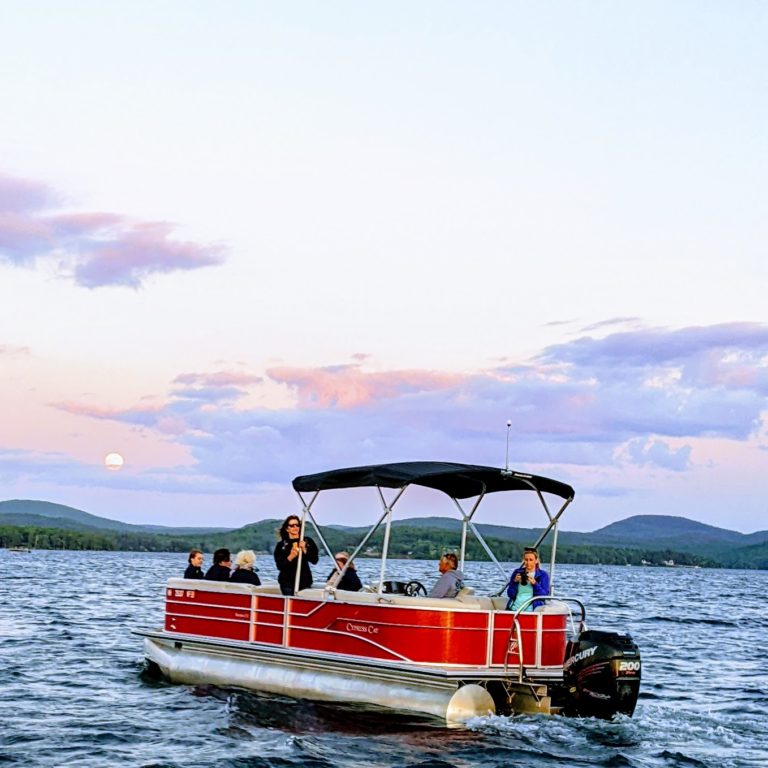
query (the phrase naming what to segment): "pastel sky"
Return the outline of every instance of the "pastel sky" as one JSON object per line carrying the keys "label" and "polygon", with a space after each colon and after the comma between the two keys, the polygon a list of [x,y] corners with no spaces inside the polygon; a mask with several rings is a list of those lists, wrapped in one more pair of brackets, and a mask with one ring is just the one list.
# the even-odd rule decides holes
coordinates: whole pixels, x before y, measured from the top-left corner
{"label": "pastel sky", "polygon": [[[577,494],[562,527],[588,531],[637,513],[674,514],[745,532],[767,528],[768,441],[768,4],[755,2],[343,2],[0,0],[0,499],[44,499],[133,523],[237,526],[299,509],[289,482],[295,475],[374,462],[430,459],[504,465],[507,420],[511,420],[509,465],[572,483]],[[334,523],[362,520],[357,501],[326,512]],[[111,450],[124,455],[124,469],[110,473],[102,462]],[[452,513],[427,501],[411,514]],[[540,523],[499,513],[499,522]]]}

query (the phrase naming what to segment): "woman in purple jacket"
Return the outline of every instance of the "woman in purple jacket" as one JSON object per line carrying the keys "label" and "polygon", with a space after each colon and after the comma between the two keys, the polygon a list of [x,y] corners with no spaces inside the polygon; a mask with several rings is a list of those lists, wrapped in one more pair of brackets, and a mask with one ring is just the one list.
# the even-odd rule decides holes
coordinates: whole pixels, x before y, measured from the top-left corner
{"label": "woman in purple jacket", "polygon": [[[546,571],[541,569],[538,553],[535,548],[525,547],[522,565],[512,572],[507,588],[507,594],[509,598],[507,609],[517,611],[531,598],[549,595],[549,577]],[[524,610],[531,611],[544,604],[544,600],[534,600]]]}

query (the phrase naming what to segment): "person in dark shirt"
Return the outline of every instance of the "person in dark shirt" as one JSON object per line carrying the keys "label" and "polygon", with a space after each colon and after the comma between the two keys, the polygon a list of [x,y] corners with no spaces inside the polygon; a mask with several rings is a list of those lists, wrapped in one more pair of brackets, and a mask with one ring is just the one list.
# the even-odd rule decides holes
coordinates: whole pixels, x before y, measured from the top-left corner
{"label": "person in dark shirt", "polygon": [[188,565],[184,574],[184,578],[189,579],[204,579],[204,573],[202,569],[203,559],[203,554],[201,550],[197,549],[192,549],[188,557]]}
{"label": "person in dark shirt", "polygon": [[278,581],[283,595],[293,595],[297,570],[301,561],[301,566],[298,590],[306,589],[312,586],[313,578],[309,564],[316,564],[319,560],[317,545],[309,536],[301,538],[301,521],[297,516],[291,515],[286,518],[278,532],[280,540],[276,545],[274,552],[274,557],[278,572]]}
{"label": "person in dark shirt", "polygon": [[347,552],[340,552],[335,555],[336,566],[329,575],[327,582],[328,586],[333,587],[338,590],[353,591],[360,591],[362,588],[362,584],[356,570],[353,562],[349,564],[340,581],[336,585],[335,581],[340,571],[348,564],[349,556]]}
{"label": "person in dark shirt", "polygon": [[261,584],[259,577],[255,572],[254,566],[256,557],[252,550],[242,550],[236,555],[235,562],[236,568],[232,573],[229,580],[234,583],[241,583],[250,584],[258,586]]}
{"label": "person in dark shirt", "polygon": [[229,550],[225,548],[215,550],[213,557],[213,564],[208,570],[205,575],[205,580],[220,581],[230,581],[231,559],[231,555]]}

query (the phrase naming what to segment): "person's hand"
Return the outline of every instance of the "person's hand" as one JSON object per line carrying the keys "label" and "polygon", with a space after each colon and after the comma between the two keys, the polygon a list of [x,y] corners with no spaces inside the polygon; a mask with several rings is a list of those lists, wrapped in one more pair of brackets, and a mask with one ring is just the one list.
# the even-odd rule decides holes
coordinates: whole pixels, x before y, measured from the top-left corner
{"label": "person's hand", "polygon": [[528,580],[531,585],[536,585],[537,583],[533,575],[529,574],[528,576]]}
{"label": "person's hand", "polygon": [[305,540],[301,539],[298,545],[301,550],[305,555],[306,553],[306,544]]}
{"label": "person's hand", "polygon": [[517,573],[514,578],[514,580],[516,583],[520,583],[521,579],[521,574],[519,573]]}
{"label": "person's hand", "polygon": [[299,553],[299,546],[297,542],[294,542],[290,553],[288,556],[288,561],[292,561],[295,560]]}

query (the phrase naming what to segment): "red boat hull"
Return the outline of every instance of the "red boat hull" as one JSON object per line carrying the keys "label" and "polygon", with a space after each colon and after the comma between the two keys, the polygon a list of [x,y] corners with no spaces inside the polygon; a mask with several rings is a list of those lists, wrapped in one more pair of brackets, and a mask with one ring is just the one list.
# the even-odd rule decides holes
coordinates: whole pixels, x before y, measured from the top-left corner
{"label": "red boat hull", "polygon": [[266,593],[258,588],[224,586],[186,582],[184,586],[169,586],[166,591],[165,630],[170,633],[269,645],[309,652],[329,653],[387,661],[394,664],[423,665],[446,667],[518,667],[521,661],[526,668],[561,669],[566,645],[566,612],[527,612],[518,615],[519,632],[512,629],[514,614],[496,610],[489,598],[471,598],[467,602],[357,593],[329,593],[318,590],[307,590],[296,598]]}

